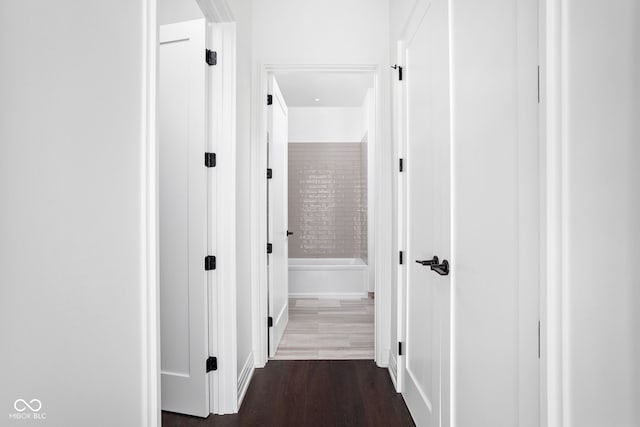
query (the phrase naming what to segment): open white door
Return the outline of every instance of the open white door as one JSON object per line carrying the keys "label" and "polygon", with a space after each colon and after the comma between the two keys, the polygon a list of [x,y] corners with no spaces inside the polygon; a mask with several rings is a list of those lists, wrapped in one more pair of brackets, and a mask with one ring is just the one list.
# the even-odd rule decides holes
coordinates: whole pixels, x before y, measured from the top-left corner
{"label": "open white door", "polygon": [[210,413],[206,363],[208,358],[207,297],[208,282],[204,264],[207,253],[207,175],[203,159],[206,144],[205,127],[205,19],[160,26],[159,73],[159,241],[161,348],[161,397],[163,410],[205,417]]}
{"label": "open white door", "polygon": [[268,110],[268,167],[271,171],[272,178],[268,180],[268,241],[272,246],[272,253],[268,255],[268,280],[269,350],[269,356],[274,357],[288,321],[288,109],[274,76],[270,76],[268,84],[271,104],[267,106]]}
{"label": "open white door", "polygon": [[439,0],[417,8],[412,20],[411,32],[405,45],[406,75],[406,139],[407,226],[407,278],[404,299],[404,345],[401,368],[403,394],[408,407],[417,425],[423,427],[449,425],[450,289],[450,281],[441,264],[450,259],[450,202],[449,159],[450,135],[448,40],[447,31],[447,2]]}

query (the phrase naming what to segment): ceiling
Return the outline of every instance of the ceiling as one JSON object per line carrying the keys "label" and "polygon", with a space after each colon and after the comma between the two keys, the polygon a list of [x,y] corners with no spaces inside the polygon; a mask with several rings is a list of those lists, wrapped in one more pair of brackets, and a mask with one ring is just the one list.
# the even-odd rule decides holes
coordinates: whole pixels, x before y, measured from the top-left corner
{"label": "ceiling", "polygon": [[[368,88],[373,87],[373,75],[365,73],[335,73],[291,72],[276,74],[276,79],[286,102],[288,107],[361,107]],[[316,97],[319,101],[315,101]]]}

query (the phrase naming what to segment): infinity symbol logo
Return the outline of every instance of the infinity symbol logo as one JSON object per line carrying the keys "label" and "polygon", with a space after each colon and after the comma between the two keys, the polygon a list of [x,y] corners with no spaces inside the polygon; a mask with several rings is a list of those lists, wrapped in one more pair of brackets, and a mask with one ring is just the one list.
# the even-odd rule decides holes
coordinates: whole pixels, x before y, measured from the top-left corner
{"label": "infinity symbol logo", "polygon": [[39,412],[42,406],[41,401],[37,399],[32,399],[29,403],[23,399],[17,399],[14,404],[15,410],[19,412],[24,412],[28,408],[33,412]]}

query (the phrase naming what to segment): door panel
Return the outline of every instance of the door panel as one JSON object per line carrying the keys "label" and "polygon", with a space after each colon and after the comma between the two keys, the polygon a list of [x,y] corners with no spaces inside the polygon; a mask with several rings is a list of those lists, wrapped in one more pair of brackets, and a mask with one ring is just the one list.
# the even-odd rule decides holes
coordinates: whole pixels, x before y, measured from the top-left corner
{"label": "door panel", "polygon": [[205,20],[197,20],[162,26],[160,30],[159,69],[159,258],[161,345],[161,381],[162,409],[170,411],[205,417],[209,415],[209,400],[206,361],[208,356],[207,299],[207,274],[203,268],[207,249],[207,217],[206,170],[203,163],[205,148],[205,64],[203,59],[205,47]]}
{"label": "door panel", "polygon": [[450,228],[449,223],[450,205],[449,160],[450,140],[447,2],[439,0],[416,10],[414,33],[406,45],[406,94],[407,182],[407,277],[405,297],[405,335],[406,351],[403,367],[403,395],[418,426],[448,425],[449,355],[450,293],[449,276],[442,276],[414,260],[429,260],[436,256],[450,261]]}
{"label": "door panel", "polygon": [[269,329],[269,356],[274,356],[288,322],[288,165],[288,109],[274,76],[269,78],[269,92],[272,96],[273,103],[268,108],[268,126],[269,130],[268,145],[268,163],[273,172],[272,179],[268,180],[268,223],[269,240],[272,244],[272,252],[269,256],[269,297],[269,315],[273,320],[273,325]]}

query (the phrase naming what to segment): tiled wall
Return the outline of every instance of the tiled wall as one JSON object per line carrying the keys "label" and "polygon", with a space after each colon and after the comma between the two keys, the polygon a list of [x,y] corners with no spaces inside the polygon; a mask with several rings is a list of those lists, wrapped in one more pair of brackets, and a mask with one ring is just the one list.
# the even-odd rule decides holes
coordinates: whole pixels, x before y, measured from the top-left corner
{"label": "tiled wall", "polygon": [[358,258],[367,259],[367,216],[366,143],[289,143],[289,230],[295,233],[289,239],[289,258]]}
{"label": "tiled wall", "polygon": [[362,211],[365,219],[362,224],[361,243],[361,257],[365,263],[368,263],[368,224],[367,220],[368,198],[367,184],[368,176],[368,136],[366,133],[360,145],[360,179],[362,191]]}

